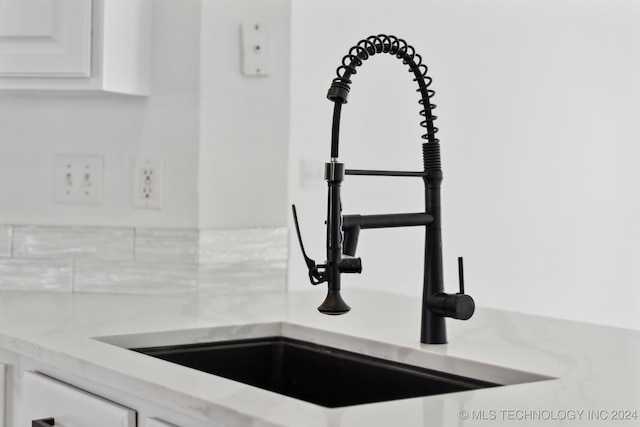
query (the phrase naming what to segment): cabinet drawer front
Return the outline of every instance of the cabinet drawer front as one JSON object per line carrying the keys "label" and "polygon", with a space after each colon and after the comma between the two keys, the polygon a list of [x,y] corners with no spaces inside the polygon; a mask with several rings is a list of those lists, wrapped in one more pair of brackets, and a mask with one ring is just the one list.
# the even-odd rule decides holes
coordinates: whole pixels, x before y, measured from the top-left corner
{"label": "cabinet drawer front", "polygon": [[23,378],[21,425],[30,425],[32,420],[47,418],[54,418],[56,427],[135,427],[136,423],[135,411],[39,373],[26,371]]}

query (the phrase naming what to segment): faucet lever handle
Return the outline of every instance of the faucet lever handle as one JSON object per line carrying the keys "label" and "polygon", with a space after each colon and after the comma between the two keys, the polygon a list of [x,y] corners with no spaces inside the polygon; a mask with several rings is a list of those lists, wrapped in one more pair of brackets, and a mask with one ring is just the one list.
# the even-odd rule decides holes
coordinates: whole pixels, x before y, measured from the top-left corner
{"label": "faucet lever handle", "polygon": [[427,303],[429,308],[436,314],[440,316],[453,318],[463,320],[468,320],[473,314],[475,310],[475,303],[473,299],[470,295],[465,294],[464,285],[463,258],[458,256],[459,288],[459,292],[455,294],[448,294],[444,292],[440,292],[431,296]]}
{"label": "faucet lever handle", "polygon": [[310,282],[315,285],[328,281],[324,273],[319,271],[318,267],[324,267],[322,266],[317,266],[315,261],[309,257],[306,253],[302,240],[301,234],[298,221],[296,209],[294,203],[292,206],[292,210],[294,222],[299,243],[305,262],[309,271],[309,276]]}
{"label": "faucet lever handle", "polygon": [[458,263],[459,283],[459,294],[463,294],[465,293],[464,288],[464,276],[463,261],[463,257],[458,257]]}

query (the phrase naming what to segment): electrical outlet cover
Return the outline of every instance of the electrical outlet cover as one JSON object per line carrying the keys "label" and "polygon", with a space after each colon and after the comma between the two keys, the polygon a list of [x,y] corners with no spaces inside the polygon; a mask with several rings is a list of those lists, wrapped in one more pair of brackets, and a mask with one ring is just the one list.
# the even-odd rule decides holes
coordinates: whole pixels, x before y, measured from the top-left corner
{"label": "electrical outlet cover", "polygon": [[54,163],[54,203],[64,204],[100,205],[102,201],[103,161],[103,156],[56,155]]}
{"label": "electrical outlet cover", "polygon": [[163,198],[163,164],[159,159],[149,158],[139,158],[135,160],[134,171],[134,186],[133,203],[134,207],[143,208],[159,209],[162,208]]}

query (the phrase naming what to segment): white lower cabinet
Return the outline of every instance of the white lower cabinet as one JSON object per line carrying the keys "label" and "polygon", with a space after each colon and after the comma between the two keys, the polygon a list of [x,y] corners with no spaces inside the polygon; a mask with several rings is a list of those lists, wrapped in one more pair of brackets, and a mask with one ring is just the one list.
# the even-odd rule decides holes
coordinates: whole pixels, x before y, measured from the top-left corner
{"label": "white lower cabinet", "polygon": [[0,427],[77,427],[211,427],[212,423],[210,419],[197,419],[168,408],[160,403],[153,403],[153,396],[144,396],[123,392],[61,369],[50,366],[0,348]]}
{"label": "white lower cabinet", "polygon": [[25,371],[22,384],[23,404],[19,414],[20,426],[30,426],[35,420],[46,420],[35,425],[52,425],[62,427],[136,427],[136,411],[87,392],[37,372]]}

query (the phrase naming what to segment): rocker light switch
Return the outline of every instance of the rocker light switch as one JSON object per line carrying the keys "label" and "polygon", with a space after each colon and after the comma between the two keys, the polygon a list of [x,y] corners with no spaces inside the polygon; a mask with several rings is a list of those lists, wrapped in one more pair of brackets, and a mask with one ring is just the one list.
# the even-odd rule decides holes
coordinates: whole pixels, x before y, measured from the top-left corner
{"label": "rocker light switch", "polygon": [[266,76],[270,74],[270,45],[269,24],[254,22],[252,23],[243,23],[241,27],[242,53],[242,71],[245,76]]}

